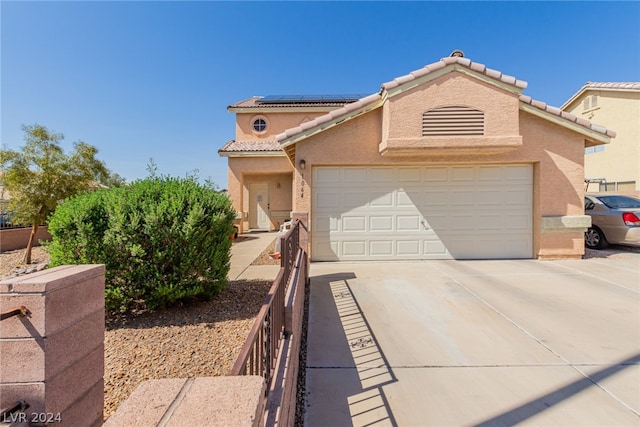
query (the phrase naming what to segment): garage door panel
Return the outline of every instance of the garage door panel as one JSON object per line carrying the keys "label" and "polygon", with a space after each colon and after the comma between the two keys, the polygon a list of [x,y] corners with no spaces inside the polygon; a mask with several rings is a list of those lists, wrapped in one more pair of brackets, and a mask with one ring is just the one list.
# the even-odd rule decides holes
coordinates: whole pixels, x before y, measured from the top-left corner
{"label": "garage door panel", "polygon": [[338,242],[331,242],[328,238],[318,237],[313,239],[313,256],[315,260],[324,261],[335,261],[339,260]]}
{"label": "garage door panel", "polygon": [[427,256],[438,256],[439,258],[444,257],[449,257],[449,253],[448,253],[447,249],[442,241],[438,239],[439,240],[423,240],[423,253]]}
{"label": "garage door panel", "polygon": [[505,179],[503,171],[504,167],[488,166],[479,166],[478,169],[478,174],[477,179],[482,182],[488,183],[492,183],[495,185],[501,185],[502,181]]}
{"label": "garage door panel", "polygon": [[485,215],[479,215],[476,217],[474,222],[476,223],[475,230],[482,232],[495,232],[501,230],[504,226],[505,218],[501,215],[483,214]]}
{"label": "garage door panel", "polygon": [[508,215],[505,219],[505,225],[508,230],[529,230],[531,222],[531,215],[528,213],[524,213],[520,214],[516,214]]}
{"label": "garage door panel", "polygon": [[314,183],[320,182],[324,185],[339,184],[340,180],[341,172],[345,169],[336,167],[325,167],[321,168],[314,168]]}
{"label": "garage door panel", "polygon": [[451,170],[451,178],[450,178],[452,182],[467,182],[475,180],[475,169],[472,167],[453,167]]}
{"label": "garage door panel", "polygon": [[409,239],[405,240],[396,240],[396,252],[397,256],[404,257],[408,256],[415,257],[419,257],[421,254],[421,243],[420,239]]}
{"label": "garage door panel", "polygon": [[394,223],[392,215],[388,215],[384,216],[370,216],[370,231],[377,232],[389,232],[393,231],[393,223]]}
{"label": "garage door panel", "polygon": [[371,198],[370,207],[394,207],[393,192],[371,192]]}
{"label": "garage door panel", "polygon": [[403,168],[397,168],[397,178],[399,182],[404,183],[421,183],[422,168],[418,167],[407,167]]}
{"label": "garage door panel", "polygon": [[[463,232],[468,233],[478,228],[480,224],[476,224],[475,218],[476,220],[477,214],[470,212],[466,213],[455,213],[450,215],[447,219],[447,223],[446,230],[442,230],[440,231]],[[439,230],[437,229],[443,227],[435,227],[437,233]]]}
{"label": "garage door panel", "polygon": [[315,205],[323,207],[323,210],[327,210],[332,211],[340,208],[341,204],[341,198],[339,193],[327,192],[317,192],[313,198]]}
{"label": "garage door panel", "polygon": [[369,241],[369,255],[376,257],[390,257],[394,255],[393,250],[393,241],[389,240],[375,241]]}
{"label": "garage door panel", "polygon": [[504,191],[499,188],[488,190],[480,190],[474,193],[474,201],[477,205],[482,206],[487,206],[500,207],[504,202]]}
{"label": "garage door panel", "polygon": [[415,232],[419,232],[421,224],[420,225],[421,217],[418,215],[398,215],[396,218],[396,227],[397,231],[402,232],[412,231]]}
{"label": "garage door panel", "polygon": [[[369,200],[367,192],[358,191],[360,192],[346,192],[342,194],[342,206],[348,209],[355,208],[366,205]],[[336,190],[337,194],[339,190]]]}
{"label": "garage door panel", "polygon": [[341,175],[342,179],[341,181],[345,182],[354,183],[358,183],[367,184],[367,168],[362,168],[354,167],[352,168],[345,168],[341,169],[342,173]]}
{"label": "garage door panel", "polygon": [[346,241],[342,242],[342,256],[345,257],[351,257],[351,258],[355,257],[360,258],[366,256],[366,250],[367,242],[364,240],[358,240],[356,241]]}
{"label": "garage door panel", "polygon": [[449,172],[447,167],[435,167],[431,168],[423,168],[423,182],[444,182],[448,181]]}
{"label": "garage door panel", "polygon": [[459,208],[464,209],[474,206],[474,195],[473,191],[461,190],[453,190],[448,194],[449,200],[449,207],[453,209]]}
{"label": "garage door panel", "polygon": [[377,167],[375,168],[371,168],[367,169],[368,175],[368,181],[372,183],[394,183],[394,168],[390,167]]}
{"label": "garage door panel", "polygon": [[396,207],[408,207],[413,208],[417,205],[420,206],[422,199],[420,192],[409,193],[403,190],[398,190],[396,194]]}
{"label": "garage door panel", "polygon": [[342,231],[347,232],[363,232],[367,231],[367,220],[366,216],[346,216],[342,218]]}
{"label": "garage door panel", "polygon": [[518,182],[525,183],[532,183],[532,174],[531,169],[526,167],[522,167],[522,165],[513,165],[509,166],[502,166],[504,180],[508,183],[514,183]]}
{"label": "garage door panel", "polygon": [[328,168],[329,172],[314,167],[312,227],[313,260],[417,259],[480,258],[532,258],[532,165],[483,165],[478,166],[408,167],[356,167]]}
{"label": "garage door panel", "polygon": [[448,205],[448,192],[444,191],[424,191],[423,194],[423,205],[428,208],[441,206],[439,207],[446,208]]}
{"label": "garage door panel", "polygon": [[532,196],[531,192],[525,189],[519,189],[515,190],[509,190],[505,191],[506,195],[505,199],[504,204],[508,206],[521,206],[527,203],[527,201],[531,200]]}
{"label": "garage door panel", "polygon": [[425,224],[425,229],[441,230],[445,230],[448,228],[449,220],[449,215],[447,212],[443,212],[439,214],[432,213],[425,217],[424,218]]}

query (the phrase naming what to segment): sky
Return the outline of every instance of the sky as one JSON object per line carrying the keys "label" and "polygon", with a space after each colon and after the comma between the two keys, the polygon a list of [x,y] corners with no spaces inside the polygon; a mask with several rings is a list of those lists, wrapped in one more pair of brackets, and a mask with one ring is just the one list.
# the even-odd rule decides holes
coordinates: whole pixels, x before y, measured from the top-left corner
{"label": "sky", "polygon": [[13,2],[0,0],[1,41],[0,46],[0,147],[17,150],[25,144],[21,126],[37,123],[66,136],[62,145],[68,153],[79,139],[100,149],[97,156],[110,169],[130,181],[146,177],[151,158],[160,174],[175,176],[194,175],[211,180],[221,189],[227,186],[226,158],[219,157],[216,151],[235,136],[234,114],[225,109],[231,104],[255,95],[342,94],[371,94],[379,91],[381,84],[446,57],[455,49],[462,50],[467,58],[528,82],[525,94],[559,108],[588,81],[640,81],[640,2],[429,2],[425,1],[399,2],[229,2],[213,1],[179,2],[126,1]]}

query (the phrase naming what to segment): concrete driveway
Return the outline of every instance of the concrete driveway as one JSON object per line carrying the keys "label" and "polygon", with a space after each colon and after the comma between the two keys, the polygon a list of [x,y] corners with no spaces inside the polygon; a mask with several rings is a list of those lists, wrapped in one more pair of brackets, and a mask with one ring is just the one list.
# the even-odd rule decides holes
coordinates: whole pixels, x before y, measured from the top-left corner
{"label": "concrete driveway", "polygon": [[640,426],[640,253],[629,253],[619,256],[568,261],[448,261],[361,263],[312,263],[306,377],[307,402],[305,421],[306,426],[390,425],[403,426],[509,426],[514,425],[565,426]]}

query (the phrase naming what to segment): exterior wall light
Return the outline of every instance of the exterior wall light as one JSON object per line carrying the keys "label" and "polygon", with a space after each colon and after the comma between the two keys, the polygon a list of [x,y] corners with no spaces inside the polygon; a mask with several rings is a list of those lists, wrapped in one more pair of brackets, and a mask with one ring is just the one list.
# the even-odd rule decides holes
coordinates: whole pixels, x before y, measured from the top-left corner
{"label": "exterior wall light", "polygon": [[300,169],[304,170],[306,166],[306,162],[303,158],[301,161],[300,159],[299,165]]}

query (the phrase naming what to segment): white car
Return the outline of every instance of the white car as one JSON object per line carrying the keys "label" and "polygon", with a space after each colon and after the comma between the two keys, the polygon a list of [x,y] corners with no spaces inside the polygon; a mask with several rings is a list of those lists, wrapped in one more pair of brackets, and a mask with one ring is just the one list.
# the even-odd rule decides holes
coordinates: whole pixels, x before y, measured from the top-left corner
{"label": "white car", "polygon": [[616,244],[640,245],[640,199],[629,196],[606,193],[590,193],[585,196],[585,214],[591,215],[592,225],[585,233],[585,245],[592,249],[604,249],[609,243]]}

